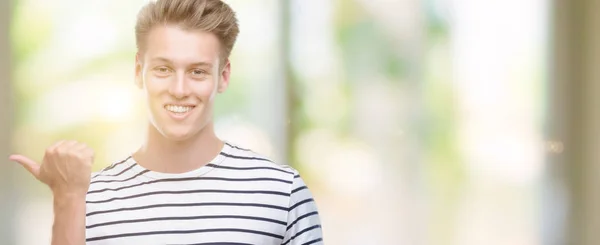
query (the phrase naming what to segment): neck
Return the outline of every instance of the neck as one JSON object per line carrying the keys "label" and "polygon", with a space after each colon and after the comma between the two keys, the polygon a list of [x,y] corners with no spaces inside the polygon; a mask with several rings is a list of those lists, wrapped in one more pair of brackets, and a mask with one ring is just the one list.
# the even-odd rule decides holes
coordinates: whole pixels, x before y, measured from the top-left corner
{"label": "neck", "polygon": [[148,127],[147,137],[142,147],[132,156],[138,164],[147,169],[158,172],[169,173],[184,173],[201,167],[207,164],[219,154],[224,144],[215,134],[212,121],[199,132],[195,135],[183,141],[177,141],[166,138],[151,124]]}

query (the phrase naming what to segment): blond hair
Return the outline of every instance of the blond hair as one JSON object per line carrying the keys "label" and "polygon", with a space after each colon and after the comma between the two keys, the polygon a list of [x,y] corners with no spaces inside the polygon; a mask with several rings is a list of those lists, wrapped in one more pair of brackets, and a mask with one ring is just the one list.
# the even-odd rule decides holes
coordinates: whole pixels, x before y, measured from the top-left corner
{"label": "blond hair", "polygon": [[145,47],[145,39],[149,32],[157,25],[175,25],[185,30],[194,31],[203,31],[213,33],[219,39],[221,46],[221,63],[229,57],[239,32],[239,28],[235,12],[225,3],[220,0],[159,0],[146,4],[139,12],[135,28],[137,51],[143,51]]}

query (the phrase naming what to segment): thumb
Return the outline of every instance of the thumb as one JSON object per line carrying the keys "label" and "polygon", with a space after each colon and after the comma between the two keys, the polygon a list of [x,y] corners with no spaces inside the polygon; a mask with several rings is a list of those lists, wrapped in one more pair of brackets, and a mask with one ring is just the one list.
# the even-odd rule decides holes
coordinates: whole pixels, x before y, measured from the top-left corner
{"label": "thumb", "polygon": [[34,176],[38,179],[39,175],[40,165],[34,161],[24,156],[20,155],[10,155],[9,160],[16,162],[20,164],[26,169]]}

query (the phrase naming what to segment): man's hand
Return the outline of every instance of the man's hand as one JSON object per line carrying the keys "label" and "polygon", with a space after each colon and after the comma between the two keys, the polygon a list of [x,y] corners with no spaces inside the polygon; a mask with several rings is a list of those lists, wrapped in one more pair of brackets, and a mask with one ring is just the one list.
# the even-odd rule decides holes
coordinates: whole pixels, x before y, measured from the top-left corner
{"label": "man's hand", "polygon": [[86,196],[90,185],[91,175],[91,169],[94,155],[92,150],[84,144],[73,141],[60,141],[47,149],[43,158],[41,165],[30,159],[21,155],[11,155],[9,159],[19,163],[27,169],[35,178],[49,186],[53,193],[54,201],[54,223],[52,229],[52,245],[85,245],[86,239],[85,235],[86,211]]}
{"label": "man's hand", "polygon": [[30,159],[21,155],[11,155],[9,159],[19,163],[29,171],[35,178],[49,186],[53,193],[55,198],[66,197],[81,197],[85,198],[90,184],[91,172],[91,167],[93,162],[94,154],[93,150],[88,147],[84,144],[73,141],[59,141],[52,146],[46,149],[41,165]]}

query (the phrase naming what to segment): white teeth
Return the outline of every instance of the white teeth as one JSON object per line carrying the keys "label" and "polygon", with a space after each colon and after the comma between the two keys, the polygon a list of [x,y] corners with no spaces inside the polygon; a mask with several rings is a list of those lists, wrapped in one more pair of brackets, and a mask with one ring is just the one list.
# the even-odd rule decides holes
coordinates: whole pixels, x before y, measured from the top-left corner
{"label": "white teeth", "polygon": [[172,105],[168,105],[164,107],[169,111],[177,113],[183,113],[187,112],[193,108],[194,107],[188,106],[180,106]]}

